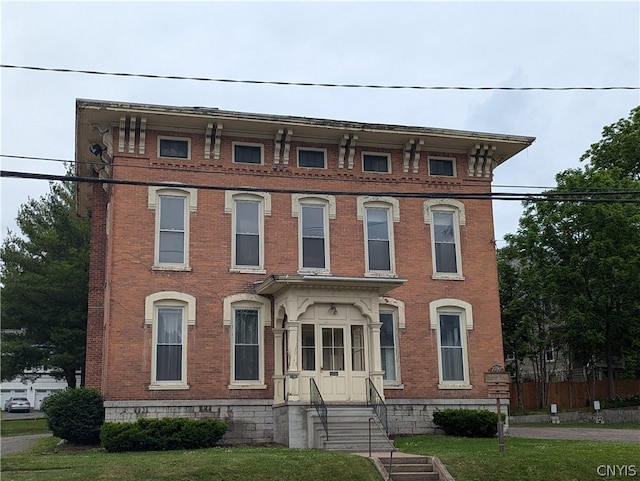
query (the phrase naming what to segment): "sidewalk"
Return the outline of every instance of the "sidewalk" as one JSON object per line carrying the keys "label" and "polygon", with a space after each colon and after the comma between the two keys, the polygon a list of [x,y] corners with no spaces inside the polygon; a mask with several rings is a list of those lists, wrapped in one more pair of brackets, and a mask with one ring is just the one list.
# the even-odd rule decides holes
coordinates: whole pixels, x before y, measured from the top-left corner
{"label": "sidewalk", "polygon": [[537,438],[542,439],[590,440],[588,441],[604,441],[625,442],[640,443],[640,426],[638,430],[626,429],[586,428],[571,428],[549,427],[541,428],[518,426],[509,426],[507,437]]}

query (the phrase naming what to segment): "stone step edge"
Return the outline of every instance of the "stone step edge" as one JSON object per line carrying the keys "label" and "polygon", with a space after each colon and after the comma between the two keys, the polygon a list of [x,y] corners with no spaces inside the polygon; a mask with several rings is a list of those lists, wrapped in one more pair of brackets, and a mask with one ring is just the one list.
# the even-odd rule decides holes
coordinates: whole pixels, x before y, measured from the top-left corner
{"label": "stone step edge", "polygon": [[[424,456],[395,452],[401,456],[424,457],[428,459],[428,463],[433,465],[434,471],[440,475],[440,481],[455,481],[455,479],[448,471],[445,465],[441,462],[439,458],[435,456]],[[364,453],[354,453],[351,454],[367,457],[372,462],[384,480],[388,479],[388,473],[380,459],[388,457],[388,454],[383,452],[373,453],[370,458],[368,452]]]}

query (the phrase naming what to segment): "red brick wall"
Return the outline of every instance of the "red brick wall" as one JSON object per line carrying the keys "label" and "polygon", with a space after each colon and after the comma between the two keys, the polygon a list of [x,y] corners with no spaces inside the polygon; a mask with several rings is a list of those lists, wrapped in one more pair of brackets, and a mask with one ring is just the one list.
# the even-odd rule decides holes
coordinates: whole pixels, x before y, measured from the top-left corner
{"label": "red brick wall", "polygon": [[[429,177],[426,161],[429,152],[422,151],[419,174],[403,174],[403,150],[356,149],[354,170],[337,169],[338,145],[303,144],[327,148],[328,169],[318,170],[297,168],[296,142],[291,143],[289,168],[283,171],[273,170],[273,140],[263,139],[265,166],[232,165],[232,140],[253,140],[222,137],[220,161],[203,160],[204,136],[192,136],[191,160],[156,159],[157,132],[148,131],[145,155],[115,155],[113,177],[146,181],[165,181],[222,186],[222,190],[198,189],[197,211],[190,213],[190,272],[153,271],[155,211],[147,207],[148,186],[113,185],[110,226],[113,255],[104,255],[104,212],[94,212],[94,250],[92,254],[92,277],[89,339],[87,369],[87,385],[99,385],[101,331],[98,327],[101,288],[105,287],[100,261],[106,257],[110,274],[107,293],[109,297],[108,349],[104,354],[110,363],[102,388],[108,400],[141,399],[173,399],[272,398],[273,339],[270,327],[265,330],[264,356],[266,390],[230,390],[230,332],[222,323],[223,298],[234,293],[251,291],[253,283],[274,274],[295,274],[298,269],[298,219],[291,217],[291,193],[272,193],[272,215],[265,218],[265,275],[229,273],[231,258],[231,216],[224,213],[224,190],[244,186],[277,189],[386,193],[401,192],[485,192],[490,190],[489,179],[467,178],[466,155],[456,154],[458,178]],[[423,198],[399,198],[400,222],[394,224],[396,272],[409,282],[388,294],[406,303],[406,327],[399,335],[403,390],[386,390],[389,398],[486,398],[483,373],[492,365],[503,360],[491,201],[465,199],[466,225],[461,227],[462,268],[465,280],[432,280],[430,227],[423,222]],[[144,298],[151,293],[172,290],[188,293],[197,298],[197,325],[188,327],[188,391],[148,391],[151,375],[151,327],[144,322]],[[429,301],[451,297],[473,304],[474,329],[467,332],[472,390],[438,391],[437,338],[429,323]],[[363,223],[356,219],[356,195],[336,195],[336,219],[330,221],[331,272],[335,276],[362,276],[365,270]],[[362,173],[361,150],[391,152],[392,174]],[[104,207],[104,194],[94,201],[96,211]],[[149,167],[173,167],[173,172]]]}

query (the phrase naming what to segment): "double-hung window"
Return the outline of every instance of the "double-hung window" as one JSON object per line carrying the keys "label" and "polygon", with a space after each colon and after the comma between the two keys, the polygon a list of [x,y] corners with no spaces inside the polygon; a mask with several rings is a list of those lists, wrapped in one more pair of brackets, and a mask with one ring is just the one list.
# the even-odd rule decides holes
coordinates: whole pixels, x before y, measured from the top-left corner
{"label": "double-hung window", "polygon": [[380,321],[382,324],[380,332],[381,360],[382,368],[384,372],[383,379],[386,382],[394,383],[397,381],[396,354],[396,340],[394,314],[392,311],[380,311]]}
{"label": "double-hung window", "polygon": [[260,330],[259,313],[258,309],[237,308],[234,312],[234,380],[242,382],[256,382],[260,381],[261,368],[260,337]]}
{"label": "double-hung window", "polygon": [[473,330],[473,315],[471,305],[467,302],[455,299],[440,299],[430,303],[431,328],[435,330],[437,334],[440,389],[470,389],[467,343],[467,331]]}
{"label": "double-hung window", "polygon": [[431,200],[424,203],[425,224],[431,224],[431,233],[433,277],[443,279],[463,279],[462,272],[460,232],[460,226],[465,224],[465,207],[461,202],[453,200]]}
{"label": "double-hung window", "polygon": [[299,273],[326,273],[330,272],[329,231],[329,219],[336,219],[335,197],[330,195],[316,195],[292,194],[292,217],[298,217],[299,239]]}
{"label": "double-hung window", "polygon": [[195,211],[197,207],[197,190],[191,189],[154,187],[149,187],[148,200],[148,207],[156,211],[155,231],[154,269],[189,270],[189,232],[190,218],[189,213]]}
{"label": "double-hung window", "polygon": [[367,196],[360,196],[357,200],[357,218],[363,221],[365,243],[364,248],[366,269],[365,275],[371,277],[394,277],[396,273],[393,236],[393,224],[400,221],[399,202],[395,198],[383,196],[379,197]]}
{"label": "double-hung window", "polygon": [[237,191],[225,191],[225,213],[231,214],[232,222],[232,246],[231,253],[232,259],[231,272],[259,272],[264,273],[264,216],[271,215],[271,198],[269,193],[248,193]]}
{"label": "double-hung window", "polygon": [[150,295],[145,298],[145,324],[151,327],[151,382],[149,389],[155,390],[170,389],[187,389],[187,327],[195,325],[196,302],[195,297],[188,294],[174,291],[162,291]]}

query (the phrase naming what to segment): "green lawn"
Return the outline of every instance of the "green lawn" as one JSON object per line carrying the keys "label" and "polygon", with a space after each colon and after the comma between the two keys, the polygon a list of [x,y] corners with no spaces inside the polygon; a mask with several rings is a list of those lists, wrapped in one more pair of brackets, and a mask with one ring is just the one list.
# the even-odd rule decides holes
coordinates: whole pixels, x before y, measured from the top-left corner
{"label": "green lawn", "polygon": [[[2,456],[1,481],[104,481],[108,480],[127,481],[288,481],[301,480],[324,481],[382,481],[368,459],[357,456],[314,450],[300,450],[275,447],[245,447],[139,453],[107,453],[100,449],[56,448],[57,438],[40,439],[37,446],[29,453]],[[597,468],[602,465],[634,466],[640,472],[640,445],[633,443],[599,442],[506,438],[505,452],[499,453],[496,439],[473,439],[434,435],[423,435],[396,439],[396,444],[402,452],[439,456],[457,481],[581,481],[623,479],[598,475]]]}
{"label": "green lawn", "polygon": [[396,445],[402,452],[438,456],[457,481],[581,481],[622,479],[598,475],[599,465],[635,465],[635,469],[640,470],[640,445],[635,443],[625,443],[506,438],[505,443],[505,452],[499,453],[497,439],[479,439],[459,438],[440,435],[426,435],[396,439]]}
{"label": "green lawn", "polygon": [[8,420],[2,420],[0,423],[0,433],[2,437],[16,436],[34,434],[44,434],[49,432],[45,418],[38,418],[36,419]]}

